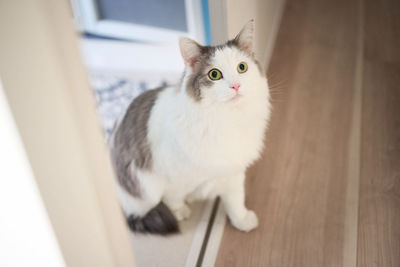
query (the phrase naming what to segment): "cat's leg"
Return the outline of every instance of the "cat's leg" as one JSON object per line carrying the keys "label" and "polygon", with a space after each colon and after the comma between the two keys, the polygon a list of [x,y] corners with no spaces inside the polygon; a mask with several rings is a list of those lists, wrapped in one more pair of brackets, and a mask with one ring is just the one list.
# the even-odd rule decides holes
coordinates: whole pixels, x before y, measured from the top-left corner
{"label": "cat's leg", "polygon": [[147,171],[142,171],[138,170],[134,179],[137,179],[137,190],[129,192],[123,187],[119,185],[118,190],[119,196],[122,208],[126,216],[129,228],[134,232],[138,232],[164,234],[174,233],[179,232],[179,226],[176,219],[169,208],[161,201],[165,188],[165,181],[164,177]]}
{"label": "cat's leg", "polygon": [[169,207],[174,214],[176,219],[179,221],[189,218],[191,214],[191,211],[189,207],[185,202],[185,198],[187,193],[185,189],[178,187],[180,188],[175,188],[167,190],[166,190],[165,194],[163,198],[163,202]]}
{"label": "cat's leg", "polygon": [[186,197],[186,200],[189,204],[194,202],[197,201],[214,198],[218,196],[221,190],[220,187],[223,188],[223,185],[221,184],[219,179],[211,179],[206,181],[199,186],[192,192]]}
{"label": "cat's leg", "polygon": [[145,214],[160,203],[165,187],[165,181],[160,177],[156,175],[151,172],[143,171],[137,171],[133,173],[139,187],[139,191],[137,195],[133,195],[124,188],[119,184],[117,188],[118,196],[120,200],[121,206],[124,212],[127,217],[132,216],[143,217]]}
{"label": "cat's leg", "polygon": [[228,216],[233,226],[242,231],[248,232],[252,230],[258,226],[258,219],[256,215],[253,211],[249,210],[245,207],[245,190],[244,186],[245,174],[243,173],[227,179],[222,181],[223,183],[223,187],[220,187],[221,192],[220,195],[221,198]]}

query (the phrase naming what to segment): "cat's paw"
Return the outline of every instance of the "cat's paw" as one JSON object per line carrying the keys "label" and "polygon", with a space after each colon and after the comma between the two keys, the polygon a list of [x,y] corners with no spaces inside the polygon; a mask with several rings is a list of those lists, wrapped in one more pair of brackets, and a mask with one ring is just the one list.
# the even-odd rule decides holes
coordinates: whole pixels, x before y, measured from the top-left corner
{"label": "cat's paw", "polygon": [[258,226],[258,220],[257,216],[254,211],[248,210],[245,216],[242,218],[238,220],[233,220],[231,221],[234,227],[235,227],[239,230],[246,232],[249,232],[254,229]]}
{"label": "cat's paw", "polygon": [[190,217],[191,213],[191,211],[188,205],[184,204],[184,205],[177,209],[173,211],[175,218],[179,221],[185,220],[186,219]]}

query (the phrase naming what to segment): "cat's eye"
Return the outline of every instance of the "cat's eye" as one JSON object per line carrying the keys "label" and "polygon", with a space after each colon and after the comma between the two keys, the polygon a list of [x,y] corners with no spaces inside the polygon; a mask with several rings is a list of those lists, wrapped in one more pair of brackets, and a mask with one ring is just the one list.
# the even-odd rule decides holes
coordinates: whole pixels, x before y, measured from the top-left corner
{"label": "cat's eye", "polygon": [[237,69],[239,73],[243,73],[247,71],[248,67],[246,63],[244,62],[242,62],[238,64]]}
{"label": "cat's eye", "polygon": [[208,73],[208,77],[212,80],[218,80],[222,78],[222,74],[221,71],[217,70],[219,69],[213,68],[215,69],[211,69]]}

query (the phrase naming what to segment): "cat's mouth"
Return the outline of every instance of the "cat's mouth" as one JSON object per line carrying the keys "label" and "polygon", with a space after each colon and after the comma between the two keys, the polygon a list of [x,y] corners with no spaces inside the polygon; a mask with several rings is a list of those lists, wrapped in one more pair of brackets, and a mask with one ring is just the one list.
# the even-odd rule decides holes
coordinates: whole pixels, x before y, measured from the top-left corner
{"label": "cat's mouth", "polygon": [[243,97],[243,95],[239,93],[235,93],[237,94],[231,98],[231,101],[239,101],[237,100]]}

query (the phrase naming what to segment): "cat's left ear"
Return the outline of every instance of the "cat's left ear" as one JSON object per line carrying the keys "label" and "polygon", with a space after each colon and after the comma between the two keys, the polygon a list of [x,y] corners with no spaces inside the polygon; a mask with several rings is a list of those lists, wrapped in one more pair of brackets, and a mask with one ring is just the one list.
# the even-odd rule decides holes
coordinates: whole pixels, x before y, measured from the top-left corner
{"label": "cat's left ear", "polygon": [[254,26],[254,19],[253,19],[248,22],[247,23],[240,32],[234,39],[240,49],[245,51],[248,53],[252,54],[253,52],[253,46]]}
{"label": "cat's left ear", "polygon": [[201,47],[198,43],[191,39],[186,37],[181,37],[179,41],[180,51],[186,65],[192,68],[193,68],[195,64],[198,60],[201,54]]}

